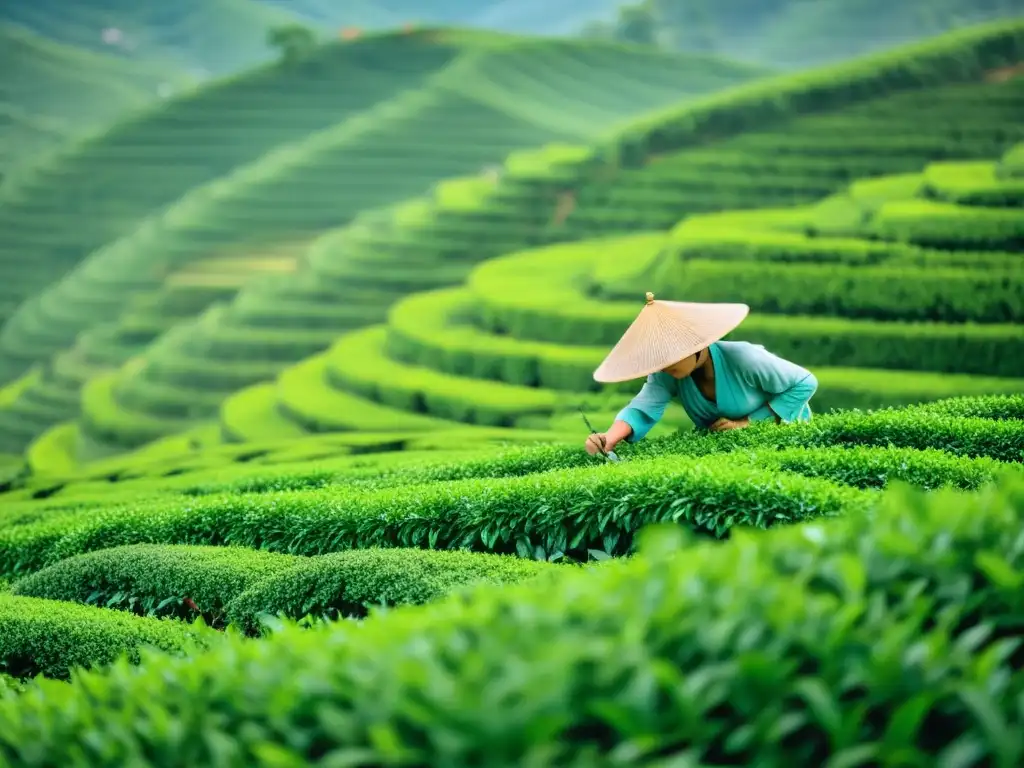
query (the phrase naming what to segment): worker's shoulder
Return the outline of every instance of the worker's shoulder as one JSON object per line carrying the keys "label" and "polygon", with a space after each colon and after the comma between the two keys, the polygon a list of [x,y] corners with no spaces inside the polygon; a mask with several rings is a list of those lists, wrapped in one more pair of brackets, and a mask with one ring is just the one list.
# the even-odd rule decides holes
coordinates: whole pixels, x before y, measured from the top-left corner
{"label": "worker's shoulder", "polygon": [[713,344],[722,356],[731,362],[739,363],[756,360],[762,361],[772,354],[762,345],[744,341],[718,341]]}

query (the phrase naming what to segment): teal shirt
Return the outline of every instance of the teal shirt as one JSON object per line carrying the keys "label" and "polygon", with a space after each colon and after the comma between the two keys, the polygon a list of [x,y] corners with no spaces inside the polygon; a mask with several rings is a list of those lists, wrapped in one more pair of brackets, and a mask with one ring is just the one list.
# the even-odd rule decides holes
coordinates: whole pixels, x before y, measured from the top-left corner
{"label": "teal shirt", "polygon": [[661,372],[650,375],[641,390],[616,418],[627,423],[634,429],[629,442],[641,440],[659,421],[669,403],[677,397],[696,428],[707,428],[719,418],[737,419],[747,417],[752,421],[773,420],[776,413],[785,422],[806,421],[811,419],[809,401],[818,387],[817,379],[808,370],[768,352],[763,346],[744,342],[730,342],[718,341],[709,346],[715,373],[716,402],[708,401],[691,378],[678,379]]}

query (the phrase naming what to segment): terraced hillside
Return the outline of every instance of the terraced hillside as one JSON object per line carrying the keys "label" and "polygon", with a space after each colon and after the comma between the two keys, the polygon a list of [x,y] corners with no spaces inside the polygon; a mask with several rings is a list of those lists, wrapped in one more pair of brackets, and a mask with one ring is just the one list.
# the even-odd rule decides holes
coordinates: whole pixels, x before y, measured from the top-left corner
{"label": "terraced hillside", "polygon": [[[729,302],[742,295],[754,315],[727,338],[755,342],[813,369],[820,384],[812,408],[873,408],[967,394],[1024,392],[1021,331],[1024,326],[1024,272],[1020,255],[1024,244],[1024,179],[997,177],[998,163],[933,163],[921,174],[877,177],[810,207],[690,216],[670,233],[653,232],[543,247],[493,259],[472,270],[464,286],[415,294],[393,305],[386,322],[341,336],[326,352],[282,372],[274,388],[259,384],[226,400],[221,421],[229,436],[269,438],[268,426],[284,419],[290,429],[368,431],[419,427],[433,432],[461,423],[559,429],[576,415],[581,395],[596,388],[591,374],[636,314],[646,288],[674,299]],[[609,423],[627,398],[609,393],[601,419]],[[389,409],[386,422],[373,410],[382,406]]]}
{"label": "terraced hillside", "polygon": [[[493,425],[578,423],[575,407],[607,408],[608,395],[578,396],[589,379],[580,372],[594,361],[594,348],[571,351],[573,371],[541,374],[514,344],[509,362],[493,355],[416,356],[381,325],[395,300],[416,292],[457,286],[480,261],[546,244],[669,229],[688,214],[813,202],[824,199],[854,179],[921,171],[932,159],[992,159],[1023,136],[1024,86],[1020,80],[985,82],[985,71],[1022,55],[1012,25],[925,48],[934,69],[908,91],[897,70],[907,62],[899,57],[745,89],[702,106],[659,115],[627,129],[614,147],[556,147],[509,156],[496,183],[477,178],[451,179],[431,197],[358,217],[352,224],[315,240],[293,278],[260,281],[242,290],[234,300],[172,330],[115,376],[94,378],[85,393],[82,427],[87,439],[108,448],[128,447],[187,428],[213,416],[226,396],[246,384],[255,385],[227,401],[219,412],[223,434],[233,440],[291,437],[310,431],[431,431],[454,422]],[[958,392],[1001,391],[1018,383],[921,374],[898,391],[888,388],[861,404],[930,398]],[[554,277],[541,262],[556,249],[513,263],[491,292],[517,291],[565,312],[565,293],[534,279]],[[837,352],[806,361],[813,365],[901,369],[904,360],[844,362]],[[597,345],[608,340],[584,325],[564,330],[572,344]],[[781,105],[790,112],[771,126],[745,132],[746,125]],[[807,94],[842,105],[817,114],[801,114]],[[869,396],[865,373],[834,405]],[[961,67],[973,45],[993,60],[974,59],[974,76]],[[609,308],[618,329],[635,304]],[[434,330],[464,334],[433,312]],[[896,92],[860,91],[863,83],[890,83]],[[411,377],[408,365],[421,359],[434,370]],[[702,130],[737,134],[714,142],[703,141]],[[401,322],[405,333],[420,322],[412,309]],[[450,373],[500,380],[478,386]],[[597,255],[598,248],[588,243],[567,253]],[[358,326],[367,330],[336,340],[339,331]],[[266,380],[299,359],[273,385]],[[674,125],[694,125],[690,132],[671,133]],[[627,251],[610,249],[612,266]],[[476,402],[467,401],[465,385],[480,396]],[[949,371],[923,361],[927,373]],[[990,377],[1015,377],[1021,374],[990,371]],[[923,56],[915,46],[905,56]],[[948,82],[966,76],[975,82]]]}
{"label": "terraced hillside", "polygon": [[[269,67],[173,99],[89,139],[67,147],[9,180],[0,191],[0,275],[3,279],[0,318],[6,319],[18,304],[39,291],[100,246],[135,229],[148,213],[162,209],[193,187],[207,183],[279,146],[333,126],[398,92],[415,86],[457,56],[460,45],[424,40],[416,36],[391,36],[325,47],[305,68]],[[0,380],[8,380],[20,373],[22,364],[0,357]],[[339,90],[336,79],[341,71],[352,77],[346,88]]]}
{"label": "terraced hillside", "polygon": [[7,176],[30,157],[107,123],[117,116],[155,101],[186,85],[188,81],[179,74],[147,63],[130,63],[104,53],[95,53],[54,42],[17,26],[0,22],[0,70],[5,74],[0,81],[0,177]]}
{"label": "terraced hillside", "polygon": [[[968,744],[974,759],[1015,765],[1024,757],[1024,745],[1011,736],[1020,726],[1020,517],[1024,510],[1024,397],[951,399],[902,409],[820,415],[809,423],[649,440],[624,448],[620,464],[602,464],[575,446],[526,447],[503,452],[335,458],[317,465],[180,467],[173,478],[162,468],[117,482],[75,481],[0,495],[0,576],[11,584],[0,596],[0,664],[10,692],[0,694],[0,756],[6,763],[115,765],[135,754],[161,754],[168,765],[257,762],[262,755],[297,764],[333,755],[384,763],[400,749],[416,763],[503,763],[600,764],[633,749],[625,765],[684,757],[704,763],[825,764],[842,751],[873,755],[881,742],[923,764],[948,762]],[[206,723],[205,739],[175,739],[185,713]],[[922,727],[892,728],[913,704]],[[838,744],[830,722],[859,721]],[[97,718],[124,728],[95,730]],[[274,617],[303,623],[279,627]]]}
{"label": "terraced hillside", "polygon": [[613,0],[571,0],[559,5],[515,4],[502,0],[348,0],[343,3],[332,0],[181,0],[169,5],[159,0],[90,0],[81,3],[62,0],[37,0],[33,2],[13,2],[0,5],[0,20],[21,26],[51,40],[81,49],[113,54],[129,60],[161,63],[166,67],[203,78],[229,74],[275,59],[277,52],[268,43],[269,30],[294,25],[306,26],[318,40],[396,29],[406,25],[465,26],[523,33],[566,34],[597,14],[615,8]]}
{"label": "terraced hillside", "polygon": [[[420,194],[445,177],[468,173],[481,175],[477,183],[489,184],[490,164],[499,164],[508,151],[549,141],[583,141],[622,118],[751,78],[756,71],[709,59],[667,55],[635,47],[457,33],[428,33],[384,39],[374,57],[410,49],[403,62],[389,57],[377,82],[394,90],[392,98],[377,98],[343,119],[280,144],[227,174],[196,185],[171,205],[132,227],[145,202],[124,200],[142,180],[136,169],[125,167],[123,180],[111,179],[113,202],[130,206],[120,224],[125,236],[104,244],[56,284],[20,307],[0,332],[0,362],[13,376],[80,341],[77,347],[54,361],[43,381],[24,396],[20,414],[4,420],[7,445],[22,445],[49,425],[73,415],[79,387],[100,368],[122,362],[182,317],[193,316],[215,301],[229,298],[240,282],[262,270],[287,271],[296,252],[324,232],[350,221],[356,213]],[[71,243],[52,253],[82,249],[119,229],[108,217],[96,222],[96,230],[67,235]],[[48,236],[21,218],[11,244],[38,248]],[[185,181],[169,177],[166,187],[149,195],[151,206]],[[33,266],[23,282],[41,280],[53,261]],[[350,99],[355,107],[371,84],[368,77],[356,85]],[[80,210],[51,211],[39,224],[59,216],[80,220]],[[195,155],[214,154],[220,144],[190,151]]]}
{"label": "terraced hillside", "polygon": [[1017,0],[912,0],[896,3],[879,0],[826,0],[812,3],[790,2],[756,40],[748,38],[741,43],[751,43],[755,57],[748,60],[770,61],[791,67],[804,66],[811,62],[834,61],[941,33],[967,25],[1002,18],[1022,18],[1024,10]]}

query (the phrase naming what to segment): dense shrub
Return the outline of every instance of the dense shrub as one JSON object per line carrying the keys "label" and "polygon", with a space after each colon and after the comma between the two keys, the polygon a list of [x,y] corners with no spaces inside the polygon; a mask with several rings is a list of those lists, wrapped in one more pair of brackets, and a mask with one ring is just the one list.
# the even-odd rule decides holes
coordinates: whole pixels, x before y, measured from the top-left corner
{"label": "dense shrub", "polygon": [[[954,456],[1016,462],[1024,461],[1024,421],[957,416],[922,408],[865,413],[839,413],[816,417],[812,422],[779,427],[768,423],[720,434],[691,432],[623,447],[624,462],[613,466],[586,466],[595,461],[575,446],[526,449],[495,458],[411,471],[378,480],[363,478],[363,488],[330,486],[316,490],[244,495],[214,494],[186,503],[179,497],[130,507],[64,513],[58,518],[0,530],[0,574],[10,575],[34,571],[65,557],[117,545],[143,543],[215,545],[233,544],[293,554],[311,555],[371,546],[477,550],[547,559],[565,555],[584,559],[590,549],[614,554],[629,551],[635,530],[647,522],[672,518],[721,536],[738,523],[764,526],[823,515],[870,503],[869,495],[834,485],[860,473],[865,458],[854,451],[806,459],[799,470],[820,478],[801,477],[752,462],[745,452],[784,448],[834,448],[868,446],[942,450]],[[991,465],[969,465],[961,475],[949,474],[948,465],[938,466],[930,485],[948,481],[968,488],[985,477]],[[898,463],[884,470],[912,480],[928,476],[927,459],[920,470]],[[978,402],[973,413],[1006,413],[1005,400],[994,397],[987,406]]]}
{"label": "dense shrub", "polygon": [[364,491],[335,488],[245,496],[230,494],[204,497],[183,505],[180,499],[128,508],[88,513],[0,531],[0,575],[31,572],[70,556],[113,546],[142,543],[242,546],[292,554],[312,555],[377,546],[443,549],[469,549],[544,559],[568,556],[585,560],[590,549],[618,555],[630,549],[633,535],[644,523],[672,519],[722,536],[735,525],[769,526],[776,523],[836,514],[852,505],[870,503],[869,492],[839,487],[826,480],[763,470],[721,455],[696,458],[673,456],[609,466],[584,467],[523,477],[466,480]]}
{"label": "dense shrub", "polygon": [[473,581],[515,582],[550,571],[556,566],[532,560],[475,553],[401,549],[367,549],[308,558],[234,547],[206,547],[141,544],[103,549],[59,561],[16,582],[12,592],[17,595],[93,605],[155,617],[176,616],[190,621],[200,614],[207,624],[222,629],[231,622],[251,633],[259,631],[263,614],[299,619],[309,615],[317,619],[333,619],[342,616],[365,616],[369,606],[427,602]]}
{"label": "dense shrub", "polygon": [[121,765],[140,754],[160,755],[165,765],[246,764],[559,765],[727,765],[789,766],[881,763],[894,756],[911,765],[1018,765],[1024,760],[1021,634],[1024,630],[1024,552],[1019,545],[1024,486],[1019,480],[976,496],[944,491],[930,498],[894,488],[874,512],[794,526],[676,550],[671,536],[653,536],[642,556],[582,573],[565,572],[545,584],[477,588],[472,594],[317,631],[285,630],[260,643],[232,639],[186,661],[170,659],[86,674],[59,697],[46,687],[0,702],[0,757],[24,765]]}
{"label": "dense shrub", "polygon": [[[201,496],[230,493],[243,494],[326,488],[335,485],[371,489],[473,478],[506,477],[591,465],[595,462],[575,444],[521,446],[494,451],[473,449],[412,454],[403,452],[332,459],[326,462],[261,466],[244,465],[159,479],[147,478],[96,487],[94,496],[83,491],[70,497],[22,503],[11,512],[28,522],[37,522],[53,512],[72,513],[79,509],[137,504],[141,488],[161,488],[162,492]],[[939,441],[934,447],[954,456],[991,456],[1004,461],[1014,459],[997,444],[986,441],[984,425],[966,422],[963,442],[958,440],[958,418],[1006,420],[1024,420],[1024,395],[953,398],[874,413],[817,414],[812,424],[759,430],[754,440],[736,435],[704,435],[688,432],[669,438],[655,438],[617,449],[625,457],[655,456],[674,452],[697,456],[733,450],[737,445],[754,450],[763,458],[778,448],[822,448],[826,451],[814,453],[829,464],[835,461],[854,466],[858,455],[845,449],[841,442],[886,448],[895,437],[909,451],[930,448],[929,439]],[[949,417],[929,434],[915,430],[909,421],[916,413]],[[1006,434],[1012,438],[1022,430],[1012,421]],[[917,436],[921,442],[899,438],[902,432]]]}
{"label": "dense shrub", "polygon": [[754,454],[757,465],[764,467],[776,466],[781,470],[813,477],[823,477],[835,482],[862,488],[884,487],[893,482],[899,481],[926,490],[947,486],[970,490],[975,490],[990,482],[1005,469],[1005,465],[988,458],[967,459],[936,450],[887,447],[859,447],[787,448],[776,451],[768,450]]}
{"label": "dense shrub", "polygon": [[656,283],[666,295],[685,296],[694,301],[724,302],[741,295],[754,310],[770,314],[835,316],[895,321],[920,321],[996,323],[1018,323],[1024,320],[1024,282],[1018,269],[991,270],[923,269],[885,266],[863,267],[845,265],[787,264],[762,262],[743,264],[691,260],[672,264],[661,272]]}
{"label": "dense shrub", "polygon": [[229,620],[247,632],[259,631],[261,614],[278,615],[299,619],[308,615],[318,619],[365,616],[372,605],[420,604],[441,597],[468,584],[480,582],[514,583],[553,571],[556,567],[546,563],[512,557],[464,552],[373,548],[339,553],[304,559],[289,568],[259,581],[235,598],[229,606]]}
{"label": "dense shrub", "polygon": [[19,678],[28,678],[40,674],[50,677],[67,678],[73,668],[106,665],[125,653],[134,663],[139,660],[141,647],[149,646],[168,651],[186,653],[212,643],[213,631],[175,621],[134,616],[120,611],[36,598],[0,594],[0,672]]}
{"label": "dense shrub", "polygon": [[14,594],[80,603],[135,612],[142,615],[193,618],[200,613],[208,624],[221,624],[226,604],[252,584],[269,575],[296,565],[299,557],[235,547],[170,547],[148,544],[132,546],[109,548],[62,560],[17,582],[13,587]]}

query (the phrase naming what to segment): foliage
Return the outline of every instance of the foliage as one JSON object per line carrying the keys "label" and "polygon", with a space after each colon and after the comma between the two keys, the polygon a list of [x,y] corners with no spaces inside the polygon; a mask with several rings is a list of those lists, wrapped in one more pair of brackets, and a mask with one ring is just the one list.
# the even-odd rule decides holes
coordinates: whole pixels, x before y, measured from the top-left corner
{"label": "foliage", "polygon": [[[165,659],[139,667],[120,662],[105,671],[83,674],[58,698],[47,685],[0,702],[0,755],[21,764],[116,765],[139,753],[162,753],[174,764],[333,761],[418,764],[650,764],[672,760],[696,764],[820,765],[837,760],[871,760],[898,753],[914,766],[977,760],[1008,767],[1024,759],[1018,699],[1024,689],[1019,637],[1024,620],[1019,520],[1024,507],[1024,487],[1018,479],[972,497],[949,491],[928,498],[902,488],[890,490],[872,514],[858,514],[678,549],[675,536],[652,536],[639,558],[578,573],[566,571],[544,584],[477,588],[472,594],[316,631],[285,630],[258,644],[231,639],[185,661]],[[205,738],[192,738],[185,719],[203,722]]]}
{"label": "foliage", "polygon": [[267,43],[278,51],[284,64],[293,65],[307,57],[314,50],[316,43],[316,37],[312,29],[300,24],[291,24],[271,28],[267,34]]}
{"label": "foliage", "polygon": [[217,636],[200,625],[192,626],[173,621],[139,617],[117,611],[36,598],[0,594],[0,672],[18,678],[30,678],[40,674],[48,677],[67,678],[73,669],[111,664],[124,655],[135,663],[139,661],[142,647],[151,647],[170,652],[189,654],[217,640]]}
{"label": "foliage", "polygon": [[472,584],[484,583],[505,584],[515,583],[555,572],[554,567],[546,563],[512,557],[464,552],[371,548],[302,559],[289,569],[260,580],[234,599],[228,609],[228,619],[245,631],[253,633],[260,631],[266,615],[331,621],[341,617],[365,617],[374,607],[428,603]]}
{"label": "foliage", "polygon": [[[339,475],[334,486],[315,478],[312,489],[235,495],[223,489],[187,501],[175,496],[137,502],[115,498],[105,507],[67,505],[50,515],[0,530],[0,575],[11,576],[32,572],[70,556],[120,545],[147,543],[248,547],[307,556],[372,546],[475,550],[548,560],[588,558],[590,549],[616,555],[631,551],[633,534],[645,523],[670,520],[722,537],[738,524],[768,527],[872,505],[873,491],[839,486],[831,479],[873,488],[872,474],[911,479],[934,474],[928,485],[951,484],[969,488],[982,484],[994,469],[983,462],[957,471],[953,463],[891,454],[881,459],[856,447],[932,448],[956,456],[1019,463],[1024,459],[1024,420],[998,417],[1021,410],[1019,395],[1009,407],[1001,397],[966,407],[967,415],[957,415],[955,407],[890,409],[872,413],[841,412],[782,427],[767,423],[725,433],[684,433],[623,448],[624,463],[600,466],[577,447],[555,446],[514,451],[502,457],[350,481]],[[775,449],[829,448],[792,465],[804,474],[780,471]],[[987,408],[998,418],[983,418]]]}
{"label": "foliage", "polygon": [[192,622],[198,617],[216,629],[232,624],[250,633],[262,632],[265,616],[318,620],[365,616],[371,606],[425,603],[472,582],[510,583],[551,571],[552,566],[531,560],[471,553],[397,549],[358,550],[308,558],[235,547],[207,547],[142,544],[104,549],[65,559],[15,582],[12,594],[110,608],[152,617],[172,617]]}

